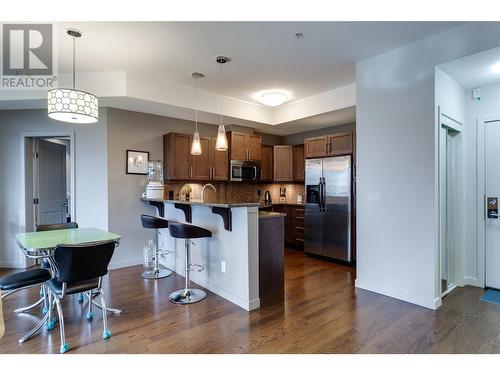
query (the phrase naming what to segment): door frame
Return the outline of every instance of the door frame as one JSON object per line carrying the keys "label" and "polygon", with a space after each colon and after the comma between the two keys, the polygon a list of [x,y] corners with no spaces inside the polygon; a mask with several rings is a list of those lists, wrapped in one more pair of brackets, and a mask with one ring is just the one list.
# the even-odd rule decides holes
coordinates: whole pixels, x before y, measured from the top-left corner
{"label": "door frame", "polygon": [[[21,226],[20,231],[23,232],[33,230],[33,228],[27,228],[26,208],[33,202],[28,202],[25,192],[26,192],[26,175],[25,142],[26,138],[40,138],[63,137],[69,138],[70,144],[70,164],[71,200],[70,204],[72,221],[76,221],[76,207],[75,200],[76,202],[75,187],[75,152],[74,131],[56,131],[44,132],[22,132],[20,136],[21,168],[21,188],[22,194],[20,194],[20,220]],[[26,267],[26,258],[24,261]]]}
{"label": "door frame", "polygon": [[476,174],[477,206],[476,212],[477,216],[477,276],[477,280],[470,280],[469,284],[483,288],[485,287],[486,255],[486,222],[485,217],[486,181],[485,170],[486,166],[485,159],[485,127],[487,123],[494,122],[500,122],[500,114],[495,114],[476,118],[476,150],[477,170]]}
{"label": "door frame", "polygon": [[459,213],[457,228],[459,228],[457,235],[457,239],[459,240],[459,244],[456,248],[455,257],[455,278],[454,282],[455,286],[464,286],[464,276],[463,267],[465,235],[464,226],[464,199],[463,182],[464,174],[463,170],[464,166],[463,161],[464,150],[463,123],[441,111],[441,106],[438,106],[437,117],[438,122],[437,131],[437,183],[437,210],[438,230],[437,241],[436,266],[436,283],[437,297],[440,305],[444,295],[441,289],[441,264],[442,242],[443,231],[442,222],[444,213],[442,209],[442,192],[441,170],[443,166],[441,158],[442,128],[448,128],[458,132],[460,139],[459,159],[460,161],[458,181],[459,181],[458,204],[457,208]]}

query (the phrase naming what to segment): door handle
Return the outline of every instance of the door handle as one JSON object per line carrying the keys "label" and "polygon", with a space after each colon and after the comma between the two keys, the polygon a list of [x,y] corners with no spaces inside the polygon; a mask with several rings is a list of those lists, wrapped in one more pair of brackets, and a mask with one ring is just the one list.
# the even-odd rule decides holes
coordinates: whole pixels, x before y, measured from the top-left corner
{"label": "door handle", "polygon": [[493,211],[489,211],[488,214],[488,218],[491,219],[498,219],[499,217],[498,213],[497,213]]}

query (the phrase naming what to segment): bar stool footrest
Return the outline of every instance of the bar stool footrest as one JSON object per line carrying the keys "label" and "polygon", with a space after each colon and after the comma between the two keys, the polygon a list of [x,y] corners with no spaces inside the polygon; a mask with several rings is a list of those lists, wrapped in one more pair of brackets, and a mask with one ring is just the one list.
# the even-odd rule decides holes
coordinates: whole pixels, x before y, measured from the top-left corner
{"label": "bar stool footrest", "polygon": [[201,272],[205,269],[204,266],[197,264],[190,264],[188,270],[190,272]]}

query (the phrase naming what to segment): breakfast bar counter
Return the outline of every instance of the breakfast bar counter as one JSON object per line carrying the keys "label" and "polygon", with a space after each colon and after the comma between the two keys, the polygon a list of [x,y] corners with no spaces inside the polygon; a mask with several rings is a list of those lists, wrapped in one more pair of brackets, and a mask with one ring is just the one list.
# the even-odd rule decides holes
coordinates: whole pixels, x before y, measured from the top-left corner
{"label": "breakfast bar counter", "polygon": [[[247,310],[252,310],[260,307],[259,290],[259,203],[202,202],[197,200],[185,201],[141,198],[141,200],[157,208],[158,214],[168,220],[184,223],[188,223],[205,228],[212,232],[212,238],[194,239],[191,249],[191,261],[204,267],[204,271],[191,273],[191,281]],[[184,258],[184,242],[171,237],[168,229],[161,229],[160,234],[160,248],[172,251],[166,258],[164,265],[183,277],[185,273]]]}

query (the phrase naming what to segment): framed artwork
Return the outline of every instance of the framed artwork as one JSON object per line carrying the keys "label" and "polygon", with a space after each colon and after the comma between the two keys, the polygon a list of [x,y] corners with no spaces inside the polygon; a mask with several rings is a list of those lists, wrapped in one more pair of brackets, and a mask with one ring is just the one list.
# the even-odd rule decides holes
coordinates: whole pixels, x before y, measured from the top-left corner
{"label": "framed artwork", "polygon": [[149,152],[145,151],[131,150],[126,150],[126,174],[147,175],[148,162],[149,158]]}

